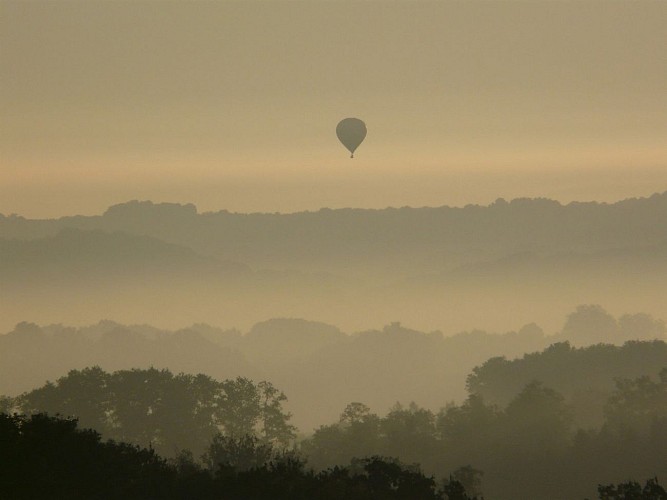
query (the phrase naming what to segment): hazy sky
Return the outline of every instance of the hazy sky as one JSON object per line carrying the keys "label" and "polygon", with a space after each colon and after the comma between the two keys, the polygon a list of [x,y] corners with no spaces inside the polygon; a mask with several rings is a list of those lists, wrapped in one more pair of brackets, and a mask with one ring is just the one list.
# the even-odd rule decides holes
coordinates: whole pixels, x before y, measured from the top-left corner
{"label": "hazy sky", "polygon": [[[311,2],[17,1],[2,1],[0,35],[1,79],[0,212],[39,216],[102,212],[108,205],[134,199],[193,202],[202,210],[285,211],[347,206],[372,207],[486,203],[498,197],[547,196],[566,201],[574,199],[610,200],[667,190],[667,56],[667,2],[414,2]],[[352,161],[335,137],[336,122],[351,115],[366,121],[369,134]]]}

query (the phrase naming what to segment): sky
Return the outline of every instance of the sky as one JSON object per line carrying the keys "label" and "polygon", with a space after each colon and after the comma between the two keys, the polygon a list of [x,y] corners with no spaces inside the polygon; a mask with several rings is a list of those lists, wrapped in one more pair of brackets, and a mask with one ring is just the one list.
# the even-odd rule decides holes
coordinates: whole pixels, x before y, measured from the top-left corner
{"label": "sky", "polygon": [[[352,2],[46,1],[0,1],[0,213],[40,217],[101,213],[110,205],[133,199],[195,203],[200,211],[285,212],[333,207],[437,206],[488,203],[500,197],[549,197],[565,202],[573,200],[610,201],[667,190],[667,58],[664,49],[667,36],[667,1],[485,2]],[[369,133],[352,160],[334,135],[337,122],[346,117],[362,118]]]}

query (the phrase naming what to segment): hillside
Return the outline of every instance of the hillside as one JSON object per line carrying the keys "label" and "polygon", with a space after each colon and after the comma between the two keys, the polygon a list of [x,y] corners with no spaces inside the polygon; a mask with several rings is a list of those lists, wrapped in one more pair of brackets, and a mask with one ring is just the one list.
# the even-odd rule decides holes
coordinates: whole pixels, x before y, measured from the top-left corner
{"label": "hillside", "polygon": [[642,310],[660,317],[667,302],[667,289],[661,276],[667,275],[667,193],[613,203],[571,203],[567,205],[544,199],[499,200],[488,207],[480,206],[370,210],[348,209],[282,214],[197,213],[195,206],[135,201],[111,207],[103,215],[67,217],[51,220],[31,220],[16,216],[0,216],[0,277],[3,281],[0,328],[7,329],[28,318],[39,323],[86,324],[107,316],[124,323],[149,323],[168,329],[200,322],[247,328],[271,317],[302,317],[337,325],[347,330],[363,330],[395,320],[423,330],[441,330],[448,334],[469,328],[513,330],[535,320],[549,332],[556,331],[563,316],[579,303],[601,303],[617,314],[630,310]]}
{"label": "hillside", "polygon": [[166,243],[153,237],[120,232],[109,233],[98,230],[87,231],[65,227],[55,235],[30,240],[0,239],[0,276],[6,284],[27,279],[36,281],[56,279],[82,281],[94,276],[99,279],[137,278],[137,274],[155,277],[159,275],[166,277],[205,275],[214,274],[221,278],[231,279],[250,275],[250,269],[244,265],[201,256],[189,247]]}
{"label": "hillside", "polygon": [[190,247],[203,254],[245,263],[253,267],[344,270],[371,266],[367,273],[388,262],[398,265],[397,270],[413,273],[425,269],[449,269],[461,264],[524,252],[556,253],[567,252],[591,252],[614,248],[642,247],[667,241],[667,191],[648,198],[632,199],[612,203],[572,203],[565,205],[547,199],[518,199],[507,202],[501,199],[488,206],[444,207],[432,208],[343,209],[285,214],[243,214],[224,211],[199,214],[194,205],[184,205],[133,201],[111,207],[101,216],[79,216],[48,220],[32,220],[19,217],[0,217],[0,238],[32,239],[56,234],[61,228],[95,229],[153,236],[167,242]]}

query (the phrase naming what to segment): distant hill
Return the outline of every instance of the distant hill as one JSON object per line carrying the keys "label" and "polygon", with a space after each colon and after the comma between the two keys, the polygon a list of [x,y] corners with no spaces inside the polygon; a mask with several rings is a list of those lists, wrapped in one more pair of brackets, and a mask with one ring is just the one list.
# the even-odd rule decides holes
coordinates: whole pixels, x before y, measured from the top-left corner
{"label": "distant hill", "polygon": [[355,331],[396,320],[423,330],[442,330],[449,334],[469,328],[512,330],[534,320],[553,333],[566,313],[580,303],[602,303],[615,313],[636,309],[662,316],[667,298],[667,192],[613,203],[561,203],[543,199],[499,200],[488,206],[383,209],[379,210],[344,209],[282,214],[198,213],[195,206],[134,201],[110,207],[103,215],[66,217],[52,220],[31,220],[16,216],[0,216],[0,279],[3,285],[0,307],[0,328],[7,329],[26,318],[41,323],[85,324],[109,316],[128,324],[148,322],[163,328],[175,329],[182,325],[205,322],[247,328],[269,317],[307,317]]}
{"label": "distant hill", "polygon": [[635,277],[641,275],[647,286],[667,275],[667,240],[656,244],[641,246],[637,245],[621,248],[613,248],[588,252],[557,252],[546,254],[535,252],[525,252],[508,255],[498,259],[465,264],[445,272],[415,276],[405,280],[401,284],[407,286],[430,286],[447,285],[454,283],[475,286],[498,283],[501,279],[504,284],[518,284],[526,286],[542,283],[548,280],[553,285],[561,285],[563,281],[576,280],[599,285],[626,278],[628,274]]}
{"label": "distant hill", "polygon": [[149,236],[141,236],[120,232],[107,233],[100,230],[84,230],[64,228],[55,235],[31,240],[0,239],[0,278],[6,282],[29,279],[34,280],[88,280],[94,276],[98,278],[135,278],[139,275],[169,277],[214,274],[222,278],[237,278],[251,273],[250,269],[242,264],[219,261],[213,258],[200,256],[191,248],[168,243]]}
{"label": "distant hill", "polygon": [[348,337],[336,327],[328,324],[300,319],[277,318],[255,324],[244,337],[243,349],[257,364],[273,366],[279,364],[283,364],[306,358],[329,346],[346,341]]}
{"label": "distant hill", "polygon": [[488,206],[471,205],[461,208],[444,207],[432,208],[343,209],[285,214],[243,214],[224,211],[199,214],[193,204],[185,205],[133,201],[111,207],[101,216],[79,216],[48,220],[32,220],[19,217],[0,217],[0,238],[32,239],[52,235],[67,227],[88,230],[121,231],[133,234],[151,236],[167,242],[190,247],[202,254],[245,263],[257,268],[345,271],[358,273],[360,269],[375,275],[391,262],[395,273],[410,274],[426,271],[447,270],[466,263],[496,259],[523,252],[546,254],[573,252],[591,253],[609,249],[646,247],[667,242],[667,191],[647,198],[630,199],[611,204],[575,202],[565,205],[546,199],[518,199],[507,202],[501,199]]}
{"label": "distant hill", "polygon": [[154,237],[118,231],[109,232],[98,229],[78,229],[66,227],[54,235],[25,240],[0,238],[0,324],[4,328],[28,316],[39,322],[86,323],[104,317],[113,317],[128,322],[156,319],[161,326],[177,327],[182,324],[205,321],[232,324],[245,324],[267,316],[293,313],[288,307],[294,304],[300,308],[325,303],[329,294],[340,297],[339,284],[336,279],[323,273],[306,273],[293,270],[253,270],[245,264],[199,254],[190,247],[162,241]]}

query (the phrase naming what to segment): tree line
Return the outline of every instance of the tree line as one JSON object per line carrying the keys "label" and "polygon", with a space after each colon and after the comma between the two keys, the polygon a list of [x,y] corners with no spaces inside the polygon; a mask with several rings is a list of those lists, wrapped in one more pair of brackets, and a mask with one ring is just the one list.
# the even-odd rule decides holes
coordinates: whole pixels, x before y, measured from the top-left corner
{"label": "tree line", "polygon": [[[667,367],[656,374],[617,379],[601,404],[601,423],[587,427],[576,424],[579,400],[568,398],[545,382],[527,377],[549,374],[567,379],[572,367],[582,366],[582,355],[593,374],[600,369],[609,353],[602,345],[579,350],[560,344],[528,359],[511,362],[528,369],[489,372],[477,371],[476,384],[468,384],[468,398],[459,404],[451,403],[435,411],[412,404],[395,406],[383,417],[361,402],[349,403],[335,423],[319,427],[311,436],[296,440],[296,430],[283,406],[287,397],[270,383],[240,378],[219,382],[204,375],[173,374],[167,370],[123,370],[109,374],[97,367],[71,371],[66,377],[15,398],[0,398],[0,411],[36,414],[43,412],[78,417],[82,426],[93,428],[107,438],[147,447],[173,460],[176,456],[190,467],[214,470],[222,463],[225,470],[255,470],[275,460],[275,450],[306,463],[315,474],[371,457],[394,457],[406,464],[419,464],[425,474],[442,479],[452,474],[470,496],[485,494],[492,498],[579,498],[591,494],[595,482],[619,482],[629,478],[666,477],[667,466]],[[488,382],[505,377],[514,384],[516,373],[523,373],[525,383],[506,404],[490,403],[479,388],[485,388]],[[636,361],[646,357],[646,350],[627,345],[611,352]]]}
{"label": "tree line", "polygon": [[[298,455],[283,451],[279,452],[249,436],[217,443],[214,447],[221,461],[206,468],[192,460],[187,453],[166,461],[152,449],[110,440],[104,442],[96,431],[78,428],[76,419],[66,419],[39,414],[29,416],[0,414],[0,497],[18,500],[42,498],[77,500],[135,499],[196,500],[338,500],[342,498],[353,500],[478,500],[477,496],[468,493],[463,483],[454,475],[438,484],[433,477],[425,476],[418,467],[407,465],[397,460],[375,456],[353,460],[349,466],[338,466],[319,472],[309,469]],[[597,486],[600,500],[665,500],[667,493],[656,478],[650,478],[643,487],[635,481]],[[242,464],[228,460],[240,449],[263,456],[261,462]],[[467,470],[457,476],[465,479]]]}
{"label": "tree line", "polygon": [[[23,322],[0,338],[0,394],[18,394],[66,374],[68,370],[99,365],[106,371],[125,370],[152,366],[169,369],[174,373],[203,373],[219,380],[241,376],[254,380],[269,380],[288,394],[295,423],[305,431],[334,420],[349,401],[361,401],[378,410],[386,410],[396,401],[415,401],[425,407],[436,408],[450,400],[463,400],[466,396],[465,379],[477,365],[475,376],[485,381],[476,389],[487,401],[504,405],[527,383],[534,378],[561,392],[567,399],[578,399],[579,409],[588,401],[590,409],[575,415],[577,425],[599,425],[602,419],[601,406],[613,386],[613,377],[634,377],[648,373],[656,373],[667,364],[667,344],[634,341],[658,339],[667,340],[665,323],[646,314],[628,314],[615,318],[599,306],[581,305],[568,316],[559,335],[548,335],[534,323],[515,331],[501,334],[474,330],[447,337],[437,331],[429,333],[410,329],[399,323],[392,323],[380,329],[347,334],[332,325],[290,318],[273,319],[256,324],[246,332],[221,329],[199,324],[180,330],[170,331],[145,325],[124,325],[109,321],[77,328],[60,325],[41,326]],[[575,351],[574,347],[596,344],[605,338],[608,345]],[[564,342],[571,344],[543,352],[549,345]]]}
{"label": "tree line", "polygon": [[[207,456],[211,461],[206,467],[193,460],[190,453],[185,452],[170,460],[160,457],[154,449],[110,440],[104,442],[95,430],[77,428],[77,419],[64,419],[39,413],[29,416],[0,414],[0,497],[18,500],[44,498],[59,500],[148,499],[209,500],[310,500],[314,498],[325,500],[348,498],[352,500],[439,500],[445,498],[453,500],[466,500],[470,498],[456,481],[449,481],[440,489],[434,479],[426,476],[415,466],[408,466],[394,459],[372,457],[356,460],[349,466],[338,466],[325,471],[316,472],[306,467],[305,461],[296,454],[280,450],[254,436],[224,437],[213,442]],[[235,460],[242,456],[253,456],[257,461]],[[445,496],[447,491],[454,492],[455,496]]]}
{"label": "tree line", "polygon": [[351,457],[375,454],[399,457],[408,462],[418,462],[427,473],[440,475],[445,471],[468,470],[466,485],[469,492],[481,494],[480,483],[484,486],[483,491],[493,498],[580,498],[591,493],[590,488],[595,478],[616,481],[631,477],[667,477],[667,367],[656,377],[643,376],[633,379],[618,379],[604,406],[602,426],[594,428],[577,428],[572,417],[575,409],[560,393],[538,381],[529,382],[505,407],[487,403],[481,395],[472,392],[462,404],[450,404],[436,412],[412,404],[407,406],[397,405],[384,416],[376,415],[363,403],[352,403],[342,412],[339,422],[321,427],[302,443],[301,450],[314,467],[323,468],[348,461]]}
{"label": "tree line", "polygon": [[294,426],[289,423],[290,415],[282,408],[287,396],[267,381],[256,383],[244,377],[219,381],[205,375],[173,374],[169,370],[147,369],[120,370],[109,374],[97,366],[80,370],[73,370],[53,383],[13,398],[4,398],[3,406],[26,414],[46,412],[52,415],[75,416],[83,427],[94,429],[107,438],[152,448],[169,457],[187,448],[199,456],[217,433],[233,436],[257,435],[265,442],[285,445],[296,436]]}

